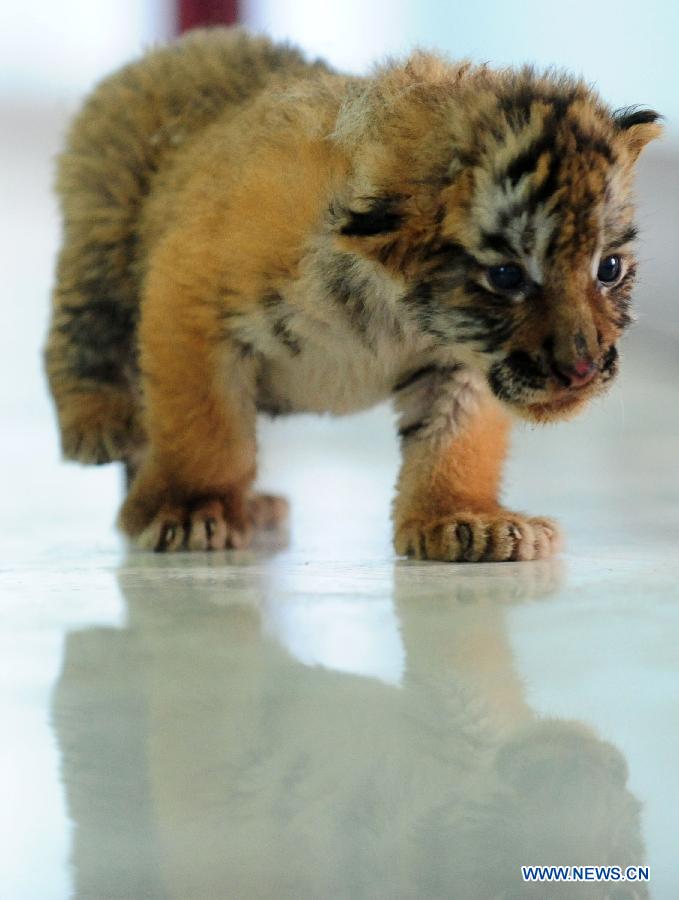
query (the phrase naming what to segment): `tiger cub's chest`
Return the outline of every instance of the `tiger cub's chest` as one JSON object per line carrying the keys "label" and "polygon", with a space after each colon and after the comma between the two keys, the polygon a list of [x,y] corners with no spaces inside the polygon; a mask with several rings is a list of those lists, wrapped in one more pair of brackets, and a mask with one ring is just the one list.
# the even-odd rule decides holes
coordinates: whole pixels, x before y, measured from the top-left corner
{"label": "tiger cub's chest", "polygon": [[324,412],[343,414],[368,408],[385,399],[404,373],[426,362],[431,349],[408,321],[402,306],[402,290],[382,273],[358,259],[328,251],[322,247],[305,260],[299,279],[288,285],[275,297],[270,298],[254,340],[260,357],[257,404],[260,409],[274,413],[297,412]]}
{"label": "tiger cub's chest", "polygon": [[258,377],[257,406],[262,411],[277,414],[296,412],[326,412],[339,415],[366,409],[386,399],[403,373],[419,365],[418,355],[413,347],[383,340],[378,347],[365,345],[360,341],[340,332],[332,340],[325,334],[321,339],[305,341],[299,353],[287,358],[278,355],[264,360]]}

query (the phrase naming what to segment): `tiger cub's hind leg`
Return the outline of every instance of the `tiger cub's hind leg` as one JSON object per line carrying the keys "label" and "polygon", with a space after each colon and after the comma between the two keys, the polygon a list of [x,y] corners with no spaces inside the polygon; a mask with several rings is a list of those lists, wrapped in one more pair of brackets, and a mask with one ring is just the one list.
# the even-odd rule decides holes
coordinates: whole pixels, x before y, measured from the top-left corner
{"label": "tiger cub's hind leg", "polygon": [[136,311],[121,283],[100,273],[105,257],[98,247],[67,246],[62,250],[53,302],[52,322],[45,352],[46,371],[56,406],[61,436],[62,452],[65,458],[87,464],[101,464],[116,460],[126,460],[137,455],[145,440],[140,418],[140,398],[135,384],[134,341]]}

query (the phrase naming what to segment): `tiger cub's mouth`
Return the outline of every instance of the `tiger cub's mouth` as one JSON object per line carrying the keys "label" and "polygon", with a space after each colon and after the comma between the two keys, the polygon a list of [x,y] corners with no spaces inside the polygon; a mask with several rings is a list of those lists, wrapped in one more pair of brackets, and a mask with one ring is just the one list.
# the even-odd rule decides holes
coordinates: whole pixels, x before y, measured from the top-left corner
{"label": "tiger cub's mouth", "polygon": [[618,368],[618,354],[615,346],[611,345],[596,362],[590,358],[588,370],[580,373],[576,368],[559,367],[543,358],[521,351],[515,351],[492,367],[488,376],[489,386],[498,399],[507,404],[519,416],[534,422],[544,422],[569,418],[578,413],[588,401],[604,392],[615,378]]}

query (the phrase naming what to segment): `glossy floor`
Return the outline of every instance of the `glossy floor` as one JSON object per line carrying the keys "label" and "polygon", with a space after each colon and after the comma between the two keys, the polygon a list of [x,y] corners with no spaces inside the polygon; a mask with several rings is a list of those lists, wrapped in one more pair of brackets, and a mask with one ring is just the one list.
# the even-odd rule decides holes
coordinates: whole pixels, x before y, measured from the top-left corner
{"label": "glossy floor", "polygon": [[[632,339],[622,386],[579,422],[517,434],[506,494],[513,505],[562,519],[569,551],[555,562],[474,566],[413,563],[392,558],[387,513],[398,458],[388,413],[381,411],[341,422],[293,421],[263,426],[262,484],[290,495],[294,509],[289,533],[269,537],[247,552],[165,557],[126,551],[109,525],[119,496],[118,472],[60,465],[47,417],[17,425],[5,441],[4,521],[0,650],[2,723],[1,898],[206,898],[476,898],[552,896],[676,898],[679,894],[679,424],[676,364]],[[646,865],[651,869],[648,887],[597,884],[529,887],[521,882],[520,864]]]}

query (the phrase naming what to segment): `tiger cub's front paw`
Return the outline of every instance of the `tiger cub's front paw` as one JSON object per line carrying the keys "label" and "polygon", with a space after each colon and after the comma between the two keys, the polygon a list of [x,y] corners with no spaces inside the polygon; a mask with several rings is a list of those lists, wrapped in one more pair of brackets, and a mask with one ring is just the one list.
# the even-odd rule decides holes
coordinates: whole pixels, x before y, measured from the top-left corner
{"label": "tiger cub's front paw", "polygon": [[560,533],[557,525],[550,519],[538,517],[529,517],[503,510],[492,513],[461,512],[430,521],[412,520],[397,527],[394,544],[397,553],[419,559],[458,562],[523,561],[549,558],[558,551],[560,544]]}

